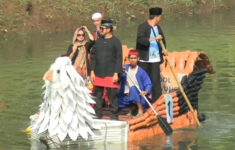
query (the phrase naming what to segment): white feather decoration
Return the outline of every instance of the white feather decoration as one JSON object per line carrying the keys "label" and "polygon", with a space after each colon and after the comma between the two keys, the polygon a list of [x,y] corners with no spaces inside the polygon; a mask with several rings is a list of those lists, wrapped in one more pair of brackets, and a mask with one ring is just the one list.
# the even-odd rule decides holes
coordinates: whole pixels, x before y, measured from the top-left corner
{"label": "white feather decoration", "polygon": [[50,118],[50,110],[47,110],[44,116],[44,120],[42,122],[42,124],[41,124],[38,132],[39,134],[47,130],[47,127],[49,123],[49,118],[50,120],[49,116]]}
{"label": "white feather decoration", "polygon": [[62,130],[60,127],[57,131],[59,133],[57,134],[61,142],[62,141],[65,139],[65,138],[67,134],[67,132]]}
{"label": "white feather decoration", "polygon": [[44,101],[40,106],[39,116],[36,120],[31,126],[38,132],[36,133],[48,132],[50,137],[57,136],[62,141],[68,136],[70,139],[75,141],[79,136],[87,140],[89,136],[94,136],[92,130],[100,128],[95,125],[93,118],[94,110],[90,104],[95,104],[95,102],[90,94],[91,92],[85,85],[83,78],[79,75],[72,65],[71,60],[67,57],[60,57],[56,59],[55,63],[50,66],[50,70],[53,70],[53,81],[46,81],[42,88],[44,89],[43,96]]}
{"label": "white feather decoration", "polygon": [[51,116],[49,125],[48,130],[51,136],[53,134],[59,122],[59,117],[57,116],[55,117]]}
{"label": "white feather decoration", "polygon": [[73,117],[70,128],[73,128],[71,129],[76,130],[78,125],[78,116],[75,114]]}
{"label": "white feather decoration", "polygon": [[68,128],[68,134],[70,138],[74,141],[77,139],[78,135],[78,130],[75,129],[74,131],[71,127],[69,130]]}

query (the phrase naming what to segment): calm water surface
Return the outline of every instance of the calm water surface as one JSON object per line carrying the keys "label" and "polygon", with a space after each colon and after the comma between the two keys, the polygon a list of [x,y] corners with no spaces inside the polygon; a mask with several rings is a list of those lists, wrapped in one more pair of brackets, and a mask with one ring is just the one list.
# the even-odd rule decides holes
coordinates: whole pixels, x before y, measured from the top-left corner
{"label": "calm water surface", "polygon": [[[203,51],[207,54],[216,72],[214,75],[207,75],[199,97],[199,110],[206,114],[207,119],[201,129],[184,129],[175,131],[172,137],[159,136],[136,143],[129,144],[129,149],[147,150],[186,149],[224,150],[231,149],[235,146],[235,84],[235,19],[235,11],[229,11],[227,12],[210,14],[201,16],[178,16],[174,18],[166,18],[161,24],[167,39],[167,49],[170,51],[182,51],[186,50]],[[20,131],[29,125],[29,116],[37,111],[38,107],[42,100],[41,97],[42,75],[49,67],[56,57],[66,52],[67,47],[71,42],[74,31],[49,34],[50,33],[39,33],[11,35],[0,39],[0,135],[0,150],[25,150],[30,149],[30,142],[27,136]],[[115,32],[121,40],[123,44],[128,44],[129,47],[135,47],[136,30],[138,23],[132,23],[125,27],[121,27]],[[108,150],[110,146],[103,146]]]}

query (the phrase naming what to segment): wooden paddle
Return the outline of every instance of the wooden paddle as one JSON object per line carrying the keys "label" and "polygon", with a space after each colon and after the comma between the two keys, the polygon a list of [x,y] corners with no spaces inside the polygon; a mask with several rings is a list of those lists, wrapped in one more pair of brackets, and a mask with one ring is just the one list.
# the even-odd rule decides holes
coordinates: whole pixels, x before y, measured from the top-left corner
{"label": "wooden paddle", "polygon": [[[168,58],[168,56],[165,56],[166,60],[166,61],[170,67],[171,71],[178,86],[188,106],[193,115],[193,117],[200,128],[201,126],[201,125],[198,119],[192,106],[189,100],[182,87],[182,86],[179,81],[174,70],[174,69],[171,64]],[[163,50],[163,51],[167,52],[167,51],[162,41],[163,40],[159,40],[161,46]]]}
{"label": "wooden paddle", "polygon": [[[156,115],[160,126],[166,135],[171,135],[173,131],[171,127],[168,123],[165,118],[163,118],[159,115],[151,104],[146,97],[147,96],[142,95],[144,99],[148,104],[155,114]],[[127,71],[125,71],[128,77],[132,83],[137,88],[140,93],[141,91],[141,90],[138,85],[135,84],[135,83],[130,76]]]}

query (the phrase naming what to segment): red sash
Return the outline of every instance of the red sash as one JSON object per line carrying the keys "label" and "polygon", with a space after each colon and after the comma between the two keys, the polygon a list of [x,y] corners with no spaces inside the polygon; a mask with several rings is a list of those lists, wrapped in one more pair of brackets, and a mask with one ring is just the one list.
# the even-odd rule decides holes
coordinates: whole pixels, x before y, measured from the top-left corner
{"label": "red sash", "polygon": [[117,83],[113,83],[112,81],[112,77],[100,77],[96,76],[95,79],[96,80],[92,83],[94,87],[95,86],[98,86],[112,88],[119,88],[119,84]]}

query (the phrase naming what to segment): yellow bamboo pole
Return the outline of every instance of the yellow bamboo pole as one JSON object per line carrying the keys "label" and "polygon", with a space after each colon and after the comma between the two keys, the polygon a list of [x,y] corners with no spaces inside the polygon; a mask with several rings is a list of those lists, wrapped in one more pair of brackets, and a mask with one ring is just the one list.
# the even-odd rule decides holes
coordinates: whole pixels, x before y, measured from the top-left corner
{"label": "yellow bamboo pole", "polygon": [[[198,126],[201,127],[201,125],[198,119],[192,106],[187,96],[184,91],[184,88],[183,90],[182,86],[179,81],[174,70],[174,69],[171,64],[168,58],[168,56],[165,56],[167,62],[170,67],[171,71],[178,86],[188,106],[193,115],[193,117],[195,120]],[[162,41],[163,40],[160,40],[160,44],[163,50],[163,51],[167,52],[167,51]]]}

